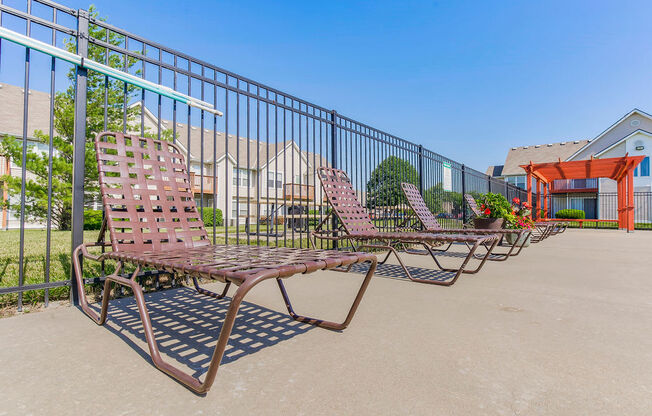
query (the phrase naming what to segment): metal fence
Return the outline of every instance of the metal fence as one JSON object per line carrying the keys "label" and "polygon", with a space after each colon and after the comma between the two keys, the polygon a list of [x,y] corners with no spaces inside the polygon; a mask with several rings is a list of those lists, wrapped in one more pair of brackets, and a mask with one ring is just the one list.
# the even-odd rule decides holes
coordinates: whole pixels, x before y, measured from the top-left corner
{"label": "metal fence", "polygon": [[[593,220],[582,223],[577,222],[569,224],[571,227],[617,229],[618,225],[617,221],[618,217],[618,193],[578,193],[558,194],[549,195],[548,205],[551,218],[555,218],[558,211],[564,209],[576,209],[584,211],[586,219]],[[634,192],[634,225],[636,230],[652,230],[652,192]]]}
{"label": "metal fence", "polygon": [[[97,131],[116,130],[175,141],[185,151],[193,192],[214,244],[262,244],[307,247],[309,231],[327,215],[328,207],[315,172],[321,165],[345,169],[378,228],[388,230],[395,229],[406,212],[400,194],[400,181],[417,183],[430,207],[448,227],[460,226],[468,217],[463,201],[462,194],[493,192],[525,198],[524,191],[415,144],[315,104],[117,28],[86,11],[76,10],[45,0],[11,1],[11,6],[0,0],[0,26],[80,56],[88,62],[98,62],[122,72],[103,73],[46,53],[4,39],[0,40],[0,106],[11,106],[11,116],[0,121],[0,139],[12,163],[3,185],[8,191],[8,216],[0,250],[1,259],[0,306],[43,300],[70,296],[76,301],[75,287],[70,288],[70,257],[73,247],[97,237],[99,202],[92,139]],[[124,72],[168,89],[160,92],[123,80]],[[223,115],[175,98],[164,91],[174,91],[218,109]]]}

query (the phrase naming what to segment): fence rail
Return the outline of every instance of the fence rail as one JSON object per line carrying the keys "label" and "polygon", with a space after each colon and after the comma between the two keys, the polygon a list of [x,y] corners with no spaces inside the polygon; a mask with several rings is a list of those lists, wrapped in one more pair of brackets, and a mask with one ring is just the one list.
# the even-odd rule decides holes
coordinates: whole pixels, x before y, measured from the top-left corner
{"label": "fence rail", "polygon": [[[15,174],[6,175],[3,186],[8,190],[9,219],[2,235],[0,254],[4,269],[0,287],[0,307],[16,302],[19,311],[25,302],[67,297],[70,289],[73,302],[78,298],[74,286],[69,289],[71,248],[97,237],[99,200],[92,142],[93,134],[105,130],[115,130],[175,141],[185,153],[196,200],[214,244],[263,244],[306,248],[310,229],[323,219],[328,209],[316,173],[320,166],[333,166],[347,171],[361,200],[382,230],[395,229],[405,211],[399,188],[402,180],[418,185],[431,209],[450,227],[457,227],[469,218],[462,202],[462,193],[499,192],[510,198],[525,195],[523,190],[486,175],[421,146],[331,110],[120,29],[83,10],[75,10],[47,0],[24,0],[22,7],[6,5],[0,0],[0,27],[24,35],[146,81],[175,91],[177,95],[158,93],[117,76],[70,62],[0,38],[0,104],[14,107],[12,118],[0,119],[0,139],[4,156],[11,158]],[[214,113],[174,98],[180,93],[217,109]],[[89,278],[104,274],[105,270],[88,267],[85,271]]]}

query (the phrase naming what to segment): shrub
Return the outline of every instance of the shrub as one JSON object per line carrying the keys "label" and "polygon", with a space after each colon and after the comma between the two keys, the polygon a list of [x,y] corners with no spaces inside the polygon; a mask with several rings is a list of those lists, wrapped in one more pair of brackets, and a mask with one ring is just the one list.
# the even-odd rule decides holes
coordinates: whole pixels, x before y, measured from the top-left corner
{"label": "shrub", "polygon": [[100,230],[102,225],[103,211],[101,210],[85,210],[84,213],[84,221],[83,230]]}
{"label": "shrub", "polygon": [[565,219],[584,219],[585,217],[585,213],[583,210],[575,209],[563,209],[556,212],[555,216],[556,218]]}
{"label": "shrub", "polygon": [[[206,228],[213,226],[213,210],[209,207],[204,207],[203,212],[202,219]],[[215,209],[215,226],[223,226],[223,215],[221,209]]]}

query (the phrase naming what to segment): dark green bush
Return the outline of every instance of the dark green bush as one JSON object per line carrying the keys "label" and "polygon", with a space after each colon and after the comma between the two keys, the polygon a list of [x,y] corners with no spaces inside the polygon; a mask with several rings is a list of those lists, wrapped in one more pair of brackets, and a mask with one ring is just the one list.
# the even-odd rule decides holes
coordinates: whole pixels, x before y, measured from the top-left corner
{"label": "dark green bush", "polygon": [[84,221],[83,230],[99,230],[101,229],[103,210],[85,210],[84,213]]}
{"label": "dark green bush", "polygon": [[[213,226],[213,209],[209,207],[204,207],[203,212],[202,219],[206,228]],[[223,226],[223,215],[221,209],[215,209],[215,226]]]}
{"label": "dark green bush", "polygon": [[563,209],[558,211],[557,211],[555,215],[556,218],[565,219],[585,219],[585,213],[583,210],[575,209]]}

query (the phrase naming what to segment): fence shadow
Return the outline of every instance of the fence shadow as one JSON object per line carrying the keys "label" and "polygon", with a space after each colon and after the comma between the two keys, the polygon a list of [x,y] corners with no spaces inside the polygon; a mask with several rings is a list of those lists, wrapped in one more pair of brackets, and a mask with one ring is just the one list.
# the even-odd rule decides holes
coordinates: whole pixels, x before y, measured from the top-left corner
{"label": "fence shadow", "polygon": [[[145,298],[160,351],[171,359],[190,368],[194,377],[201,377],[207,370],[231,298],[217,300],[199,294],[193,289],[183,287],[145,294]],[[226,364],[309,331],[315,326],[295,321],[286,314],[243,301],[221,364]],[[106,327],[118,336],[143,357],[151,362],[148,350],[135,343],[133,337],[146,344],[138,309],[132,296],[110,301],[108,321]],[[99,304],[91,306],[99,313]]]}

